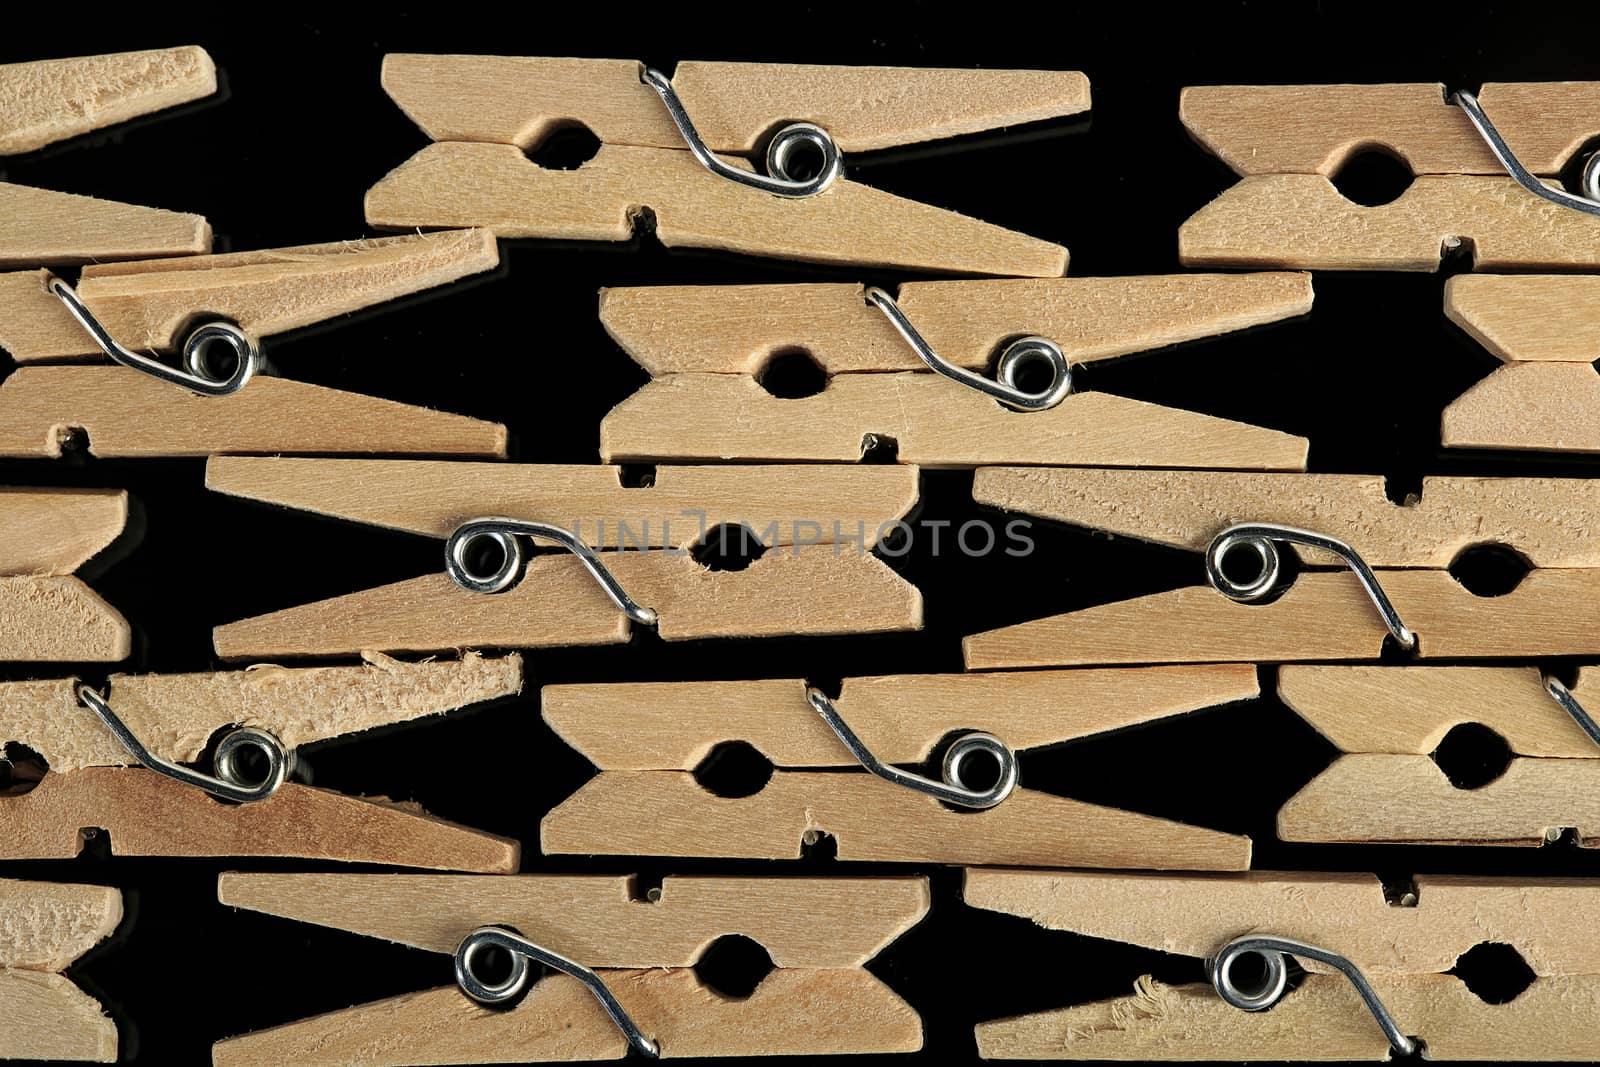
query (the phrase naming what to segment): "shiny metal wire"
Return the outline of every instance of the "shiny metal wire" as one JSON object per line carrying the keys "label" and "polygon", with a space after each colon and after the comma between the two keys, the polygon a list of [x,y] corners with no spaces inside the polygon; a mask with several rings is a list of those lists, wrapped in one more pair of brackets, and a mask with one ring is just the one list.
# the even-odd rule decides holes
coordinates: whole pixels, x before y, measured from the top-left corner
{"label": "shiny metal wire", "polygon": [[[842,174],[842,157],[831,135],[825,129],[810,123],[794,123],[780,129],[770,140],[766,156],[768,177],[730,165],[714,154],[704,142],[666,75],[652,68],[644,68],[640,79],[658,93],[692,154],[708,170],[731,181],[768,193],[789,198],[807,198],[825,191]],[[813,146],[821,156],[818,173],[809,179],[794,179],[789,169],[794,152],[803,145]]]}
{"label": "shiny metal wire", "polygon": [[1591,740],[1600,746],[1600,726],[1560,680],[1553,677],[1545,677],[1544,684],[1547,692],[1571,717],[1588,736]]}
{"label": "shiny metal wire", "polygon": [[[1350,981],[1374,1017],[1394,1051],[1402,1056],[1410,1056],[1417,1051],[1417,1042],[1404,1034],[1367,979],[1349,959],[1318,947],[1290,939],[1267,936],[1244,936],[1229,942],[1208,964],[1212,983],[1220,997],[1228,1004],[1246,1011],[1263,1011],[1275,1005],[1286,994],[1288,978],[1287,955],[1313,960],[1335,968]],[[1266,974],[1260,989],[1251,992],[1242,989],[1233,982],[1232,968],[1240,958],[1251,954],[1259,955],[1266,967]]]}
{"label": "shiny metal wire", "polygon": [[[554,525],[532,521],[490,517],[472,520],[459,526],[447,539],[445,552],[446,570],[452,580],[462,587],[475,592],[496,593],[505,591],[520,583],[527,555],[518,537],[536,537],[554,541],[577,557],[613,603],[631,620],[642,625],[655,625],[657,613],[635,602],[587,544],[568,530]],[[474,572],[467,559],[471,548],[483,538],[494,542],[501,550],[503,562],[496,570],[484,576]]]}
{"label": "shiny metal wire", "polygon": [[[454,953],[455,978],[464,994],[481,1003],[498,1005],[516,997],[529,983],[532,976],[530,961],[542,964],[576,979],[585,985],[624,1035],[630,1047],[645,1057],[654,1058],[660,1056],[657,1044],[643,1033],[594,970],[539,945],[511,931],[496,927],[481,927],[468,934],[459,944]],[[500,948],[509,954],[512,962],[510,976],[500,983],[486,983],[473,971],[474,962],[482,952],[492,947]]]}
{"label": "shiny metal wire", "polygon": [[[1390,633],[1403,649],[1414,653],[1419,645],[1416,635],[1403,624],[1395,608],[1381,587],[1375,574],[1353,548],[1338,539],[1311,531],[1275,524],[1257,523],[1236,525],[1222,531],[1210,542],[1205,555],[1207,577],[1212,587],[1237,602],[1257,602],[1269,596],[1278,585],[1282,569],[1279,542],[1301,544],[1339,555],[1357,576]],[[1251,581],[1240,582],[1226,576],[1222,563],[1229,553],[1240,548],[1255,552],[1261,563],[1261,573]]]}
{"label": "shiny metal wire", "polygon": [[[145,747],[100,694],[88,686],[80,686],[78,690],[80,701],[96,714],[122,746],[144,767],[227,800],[239,803],[248,803],[265,799],[275,794],[294,769],[296,756],[275,737],[266,731],[245,727],[230,731],[219,743],[215,757],[215,777],[198,772],[156,756]],[[267,764],[266,775],[258,782],[245,781],[238,767],[238,758],[245,746],[256,748],[265,756]]]}
{"label": "shiny metal wire", "polygon": [[1600,215],[1600,152],[1591,155],[1582,170],[1581,183],[1585,196],[1578,196],[1558,187],[1552,188],[1541,181],[1522,165],[1486,114],[1473,93],[1458,90],[1450,101],[1461,108],[1507,173],[1525,189],[1547,200],[1587,214]]}
{"label": "shiny metal wire", "polygon": [[[128,349],[116,341],[80,299],[73,288],[54,276],[48,279],[48,290],[59,299],[73,317],[93,339],[107,357],[124,366],[141,371],[158,379],[206,396],[226,396],[239,392],[255,376],[261,361],[259,347],[253,338],[235,325],[221,321],[204,323],[189,333],[182,346],[182,370]],[[230,374],[221,377],[211,371],[208,354],[215,344],[227,345],[236,356],[236,366]]]}
{"label": "shiny metal wire", "polygon": [[[1072,391],[1072,376],[1070,367],[1061,348],[1049,339],[1037,336],[1027,336],[1012,342],[1002,351],[997,367],[996,379],[992,380],[949,362],[930,346],[915,328],[890,294],[878,287],[869,287],[865,293],[866,299],[884,314],[897,331],[929,368],[940,374],[985,394],[1016,410],[1026,412],[1045,410],[1058,404]],[[1039,392],[1028,392],[1017,386],[1017,379],[1026,365],[1043,362],[1049,366],[1050,378],[1047,387]]]}
{"label": "shiny metal wire", "polygon": [[[998,805],[1012,792],[1018,781],[1017,761],[1011,750],[998,737],[985,733],[970,733],[959,738],[949,747],[942,764],[942,781],[934,780],[881,762],[844,721],[828,696],[817,688],[809,687],[806,694],[809,702],[855,758],[870,772],[888,781],[926,794],[953,805],[975,809],[987,809]],[[998,764],[999,772],[996,783],[986,790],[974,790],[966,786],[961,773],[962,764],[973,755],[981,752],[989,754]]]}

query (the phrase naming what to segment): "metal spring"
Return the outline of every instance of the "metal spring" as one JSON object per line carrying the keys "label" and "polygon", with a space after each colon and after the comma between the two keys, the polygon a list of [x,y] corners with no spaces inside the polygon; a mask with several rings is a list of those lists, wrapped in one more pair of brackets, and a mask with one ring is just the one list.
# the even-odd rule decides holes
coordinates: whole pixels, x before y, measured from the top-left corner
{"label": "metal spring", "polygon": [[[468,934],[459,944],[454,953],[454,967],[457,983],[465,994],[480,1003],[499,1004],[514,998],[529,984],[531,977],[530,960],[551,968],[576,979],[587,987],[623,1034],[630,1047],[645,1057],[658,1058],[658,1045],[645,1035],[594,970],[541,946],[511,931],[496,927],[481,927]],[[488,983],[479,978],[472,966],[482,951],[497,947],[508,953],[511,960],[511,973],[503,982]]]}
{"label": "metal spring", "polygon": [[1579,196],[1546,185],[1522,165],[1486,114],[1473,92],[1459,91],[1452,95],[1451,102],[1462,109],[1501,165],[1514,180],[1526,190],[1554,203],[1591,215],[1600,215],[1600,152],[1592,154],[1582,170],[1581,183],[1585,196]]}
{"label": "metal spring", "polygon": [[[78,698],[96,714],[122,746],[144,767],[229,801],[247,803],[264,800],[276,793],[295,768],[297,758],[274,735],[260,729],[245,727],[232,730],[220,740],[215,756],[215,776],[204,774],[163,759],[150,752],[98,692],[87,686],[79,686]],[[266,758],[266,772],[259,781],[246,781],[238,765],[238,759],[245,746],[259,750]]]}
{"label": "metal spring", "polygon": [[1596,744],[1600,744],[1600,726],[1564,684],[1558,678],[1546,677],[1544,683],[1546,690],[1580,727]]}
{"label": "metal spring", "polygon": [[[501,593],[520,583],[527,557],[518,536],[545,538],[554,541],[577,557],[613,603],[631,620],[642,625],[655,625],[658,614],[652,609],[641,606],[629,596],[620,583],[588,545],[573,533],[561,527],[534,521],[490,517],[468,521],[452,532],[446,542],[445,563],[448,576],[462,588],[481,593]],[[473,545],[485,539],[493,542],[502,552],[502,564],[487,575],[472,571],[468,557]]]}
{"label": "metal spring", "polygon": [[[89,334],[107,357],[122,365],[202,395],[218,397],[239,393],[257,372],[261,360],[259,347],[253,338],[234,324],[222,321],[201,324],[188,334],[182,346],[182,370],[126,348],[116,341],[76,294],[74,288],[52,275],[47,281],[48,290],[59,299],[71,315]],[[225,344],[237,358],[232,373],[217,376],[211,369],[208,354],[214,344]]]}
{"label": "metal spring", "polygon": [[[1018,767],[1014,754],[998,737],[985,733],[970,733],[959,738],[951,745],[942,762],[942,782],[883,763],[866,746],[844,721],[828,696],[817,688],[809,687],[805,693],[809,702],[855,758],[870,772],[888,781],[926,794],[953,805],[975,809],[991,809],[1009,796],[1018,782]],[[962,763],[976,753],[987,753],[997,762],[999,772],[995,784],[984,790],[974,790],[965,785],[961,772]]]}
{"label": "metal spring", "polygon": [[[701,137],[667,76],[654,68],[645,68],[641,74],[642,82],[657,92],[695,159],[711,172],[736,183],[768,193],[789,198],[804,198],[814,196],[826,190],[842,173],[842,157],[831,135],[824,129],[812,123],[794,123],[781,128],[769,142],[766,158],[768,177],[727,164],[712,152]],[[789,166],[794,153],[802,144],[815,147],[821,158],[817,174],[807,180],[791,177]]]}
{"label": "metal spring", "polygon": [[[1212,983],[1221,998],[1233,1007],[1252,1012],[1266,1010],[1280,1001],[1287,992],[1288,972],[1286,957],[1290,955],[1313,960],[1334,967],[1350,981],[1374,1017],[1394,1051],[1404,1057],[1417,1052],[1417,1042],[1403,1033],[1367,979],[1349,959],[1321,948],[1290,939],[1267,936],[1244,936],[1231,941],[1207,963]],[[1250,992],[1240,989],[1232,979],[1232,967],[1242,957],[1251,954],[1260,955],[1266,970],[1260,989]]]}
{"label": "metal spring", "polygon": [[[1330,552],[1340,556],[1356,575],[1394,639],[1406,651],[1415,652],[1419,644],[1416,635],[1404,625],[1373,571],[1349,545],[1331,536],[1279,524],[1253,523],[1236,525],[1223,530],[1210,542],[1205,555],[1206,572],[1209,583],[1226,597],[1241,602],[1258,602],[1269,596],[1278,585],[1282,568],[1280,542],[1300,544]],[[1242,548],[1254,551],[1261,563],[1260,575],[1251,580],[1243,582],[1232,579],[1223,570],[1223,560],[1230,552]]]}

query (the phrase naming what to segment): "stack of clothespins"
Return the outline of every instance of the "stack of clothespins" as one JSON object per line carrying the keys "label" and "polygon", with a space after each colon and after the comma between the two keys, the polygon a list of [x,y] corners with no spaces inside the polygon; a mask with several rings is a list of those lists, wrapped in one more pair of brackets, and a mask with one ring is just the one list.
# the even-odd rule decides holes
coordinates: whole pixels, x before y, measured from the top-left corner
{"label": "stack of clothespins", "polygon": [[[387,1065],[918,1052],[932,1011],[866,965],[942,907],[929,882],[958,867],[966,907],[1191,960],[1197,981],[1171,985],[1145,974],[1125,995],[979,1021],[975,1050],[995,1059],[1600,1059],[1600,883],[1516,875],[1420,874],[1400,892],[1326,848],[1309,874],[1254,869],[1250,836],[1152,812],[1076,799],[1029,765],[1042,750],[1169,722],[1196,712],[1276,698],[1339,752],[1277,811],[1277,838],[1305,844],[1535,845],[1600,831],[1598,674],[1600,585],[1600,483],[1589,477],[1431,475],[1398,504],[1380,474],[1315,472],[1307,437],[1096,387],[1098,362],[1302,318],[1313,308],[1312,270],[1437,270],[1445,250],[1465,249],[1473,269],[1442,285],[1445,314],[1505,363],[1441,412],[1442,449],[1600,453],[1597,278],[1559,273],[1600,267],[1600,162],[1577,194],[1554,186],[1591,138],[1600,83],[1494,84],[1448,96],[1437,85],[1194,87],[1181,98],[1182,123],[1242,179],[1180,227],[1181,274],[1068,278],[1066,248],[857,182],[844,165],[856,154],[1084,114],[1091,95],[1081,72],[681,62],[670,76],[628,60],[389,54],[381,88],[431,141],[366,192],[366,223],[391,235],[217,253],[204,217],[0,182],[0,345],[17,365],[0,384],[0,456],[46,472],[66,452],[126,460],[204,458],[191,490],[432,539],[426,566],[217,620],[201,671],[95,674],[141,652],[134,624],[83,580],[138,536],[126,488],[20,485],[0,493],[0,1057],[115,1061],[126,1025],[62,971],[125,923],[123,894],[74,868],[4,863],[73,860],[97,836],[118,856],[222,858],[218,903],[272,917],[281,938],[310,924],[446,956],[453,981],[299,1019],[265,1002],[252,1033],[207,1032],[216,1065]],[[597,423],[598,463],[523,463],[502,424],[272,374],[267,339],[498,269],[507,239],[623,242],[647,226],[661,244],[829,266],[839,281],[608,287],[598,295],[598,324],[648,379]],[[539,650],[665,642],[912,635],[924,625],[924,593],[889,558],[921,501],[923,469],[971,471],[971,500],[987,509],[1191,552],[1192,585],[1056,613],[1046,589],[1028,591],[1029,621],[964,632],[961,669],[807,681],[727,661],[720,673],[531,685]],[[546,810],[516,812],[520,833],[491,833],[403,804],[312,784],[301,748],[519,696],[595,773]],[[213,61],[192,47],[0,66],[0,153],[19,154],[214,93]],[[1407,163],[1416,179],[1392,204],[1354,205],[1329,177],[1374,144]],[[1458,977],[1462,960],[1486,946],[1510,946],[1531,976],[1514,998],[1486,1001]],[[772,968],[740,996],[711,987],[698,969],[713,944],[756,941]],[[1504,739],[1503,763],[1466,782],[1433,758],[1454,732],[1471,726]],[[1462,556],[1492,547],[1527,563],[1516,587],[1484,596],[1451,573]],[[542,166],[539,147],[576,124],[599,142],[581,168]],[[708,766],[752,749],[765,773],[734,789],[708,785]],[[757,545],[747,567],[708,569],[707,544],[737,534]],[[772,387],[772,367],[800,352],[819,381],[795,396]],[[689,864],[650,885],[606,863]],[[952,274],[882,288],[867,272]],[[381,787],[404,793],[413,767],[383,765]],[[163,578],[174,599],[210,574]]]}

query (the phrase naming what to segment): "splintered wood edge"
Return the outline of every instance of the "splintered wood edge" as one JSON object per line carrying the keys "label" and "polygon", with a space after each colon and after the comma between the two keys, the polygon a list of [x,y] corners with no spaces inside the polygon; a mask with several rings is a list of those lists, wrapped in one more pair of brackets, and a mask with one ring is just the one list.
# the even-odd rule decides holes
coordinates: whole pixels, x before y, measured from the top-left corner
{"label": "splintered wood edge", "polygon": [[760,943],[778,967],[853,967],[863,965],[921,920],[931,906],[926,878],[780,878],[668,876],[646,902],[637,899],[630,876],[590,875],[530,875],[490,878],[475,875],[255,874],[228,872],[218,878],[218,900],[228,905],[449,954],[472,929],[491,924],[509,925],[544,947],[595,967],[692,967],[715,941],[726,935],[744,935]]}
{"label": "splintered wood edge", "polygon": [[124,490],[54,488],[50,489],[0,489],[0,576],[64,576],[73,572],[112,543],[124,530],[128,516],[129,496]]}
{"label": "splintered wood edge", "polygon": [[125,618],[80,579],[72,576],[53,577],[0,577],[0,661],[73,662],[116,662],[131,654],[132,628]]}
{"label": "splintered wood edge", "polygon": [[108,886],[48,883],[0,878],[0,967],[34,971],[59,972],[114,932],[124,916],[121,891]]}
{"label": "splintered wood edge", "polygon": [[215,65],[205,50],[195,45],[171,48],[0,65],[0,96],[7,104],[0,116],[0,156],[25,153],[65,139],[212,95],[218,89]]}
{"label": "splintered wood edge", "polygon": [[0,1029],[0,1059],[63,1060],[114,1062],[118,1057],[118,1037],[115,1024],[97,1001],[62,975],[30,971],[0,969],[0,1018],[6,1021]]}

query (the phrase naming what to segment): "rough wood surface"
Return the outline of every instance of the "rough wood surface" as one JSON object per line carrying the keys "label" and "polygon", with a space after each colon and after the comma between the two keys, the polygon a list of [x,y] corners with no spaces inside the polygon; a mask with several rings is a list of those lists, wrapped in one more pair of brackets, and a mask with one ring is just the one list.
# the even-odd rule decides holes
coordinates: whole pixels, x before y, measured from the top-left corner
{"label": "rough wood surface", "polygon": [[[394,997],[217,1043],[213,1048],[213,1067],[272,1067],[290,1062],[306,1067],[403,1067],[439,1064],[481,1064],[618,1059],[627,1053],[624,1039],[592,994],[576,980],[556,974],[538,982],[520,1004],[507,1011],[475,1004],[453,986]],[[922,1046],[922,1024],[914,1009],[869,972],[858,969],[780,969],[772,971],[747,999],[730,999],[700,984],[692,971],[677,969],[600,972],[603,979],[635,1022],[658,1043],[662,1057],[859,1054],[918,1051]]]}
{"label": "rough wood surface", "polygon": [[133,369],[116,366],[50,366],[21,368],[0,383],[0,457],[60,456],[63,435],[76,428],[86,431],[90,454],[108,457],[202,456],[217,453],[379,453],[503,458],[507,448],[506,428],[498,424],[276,377],[258,376],[234,396],[203,397]]}
{"label": "rough wood surface", "polygon": [[[149,750],[160,758],[185,763],[196,761],[218,730],[234,724],[266,729],[291,748],[384,725],[408,721],[520,692],[522,681],[521,657],[515,654],[494,660],[469,653],[454,661],[407,663],[371,653],[365,665],[316,668],[287,668],[265,665],[241,671],[167,675],[112,675],[107,698],[119,716]],[[74,681],[0,683],[0,743],[20,741],[46,759],[53,771],[65,772],[88,766],[122,766],[135,762],[92,712],[80,705]]]}
{"label": "rough wood surface", "polygon": [[1380,206],[1360,206],[1344,198],[1327,178],[1313,174],[1272,174],[1244,177],[1179,227],[1179,259],[1185,266],[1314,269],[1439,270],[1442,251],[1466,243],[1475,269],[1593,269],[1600,266],[1600,219],[1544,199],[1525,190],[1508,176],[1419,176],[1398,199]]}
{"label": "rough wood surface", "polygon": [[[846,679],[834,705],[851,728],[877,757],[892,764],[923,761],[953,731],[993,733],[1018,752],[1259,696],[1255,667],[1246,664],[1208,666],[1000,673],[984,675],[902,675]],[[722,741],[743,740],[780,767],[855,767],[856,761],[806,699],[804,680],[581,684],[546,686],[541,693],[542,716],[562,740],[604,770],[692,770]]]}
{"label": "rough wood surface", "polygon": [[212,235],[208,222],[199,216],[0,182],[0,269],[66,265],[105,260],[200,254],[210,252]]}
{"label": "rough wood surface", "polygon": [[[1397,506],[1386,497],[1385,478],[1375,475],[1023,468],[984,468],[974,475],[973,496],[977,502],[1120,535],[1202,552],[1221,530],[1244,521],[1275,523],[1310,529],[1346,541],[1373,567],[1448,567],[1463,549],[1487,543],[1508,546],[1539,567],[1600,567],[1600,540],[1594,534],[1595,516],[1600,513],[1600,482],[1592,479],[1425,477],[1419,497]],[[1336,555],[1290,544],[1282,546],[1319,565],[1337,564]]]}
{"label": "rough wood surface", "polygon": [[[971,670],[1106,664],[1377,659],[1388,631],[1352,572],[1301,574],[1282,598],[1268,604],[1240,604],[1203,585],[1093,607],[976,634],[963,639],[966,667]],[[1600,656],[1600,616],[1589,608],[1600,595],[1600,569],[1543,569],[1531,571],[1515,589],[1500,597],[1476,597],[1443,571],[1378,571],[1379,579],[1405,624],[1419,636],[1421,657],[1486,657]]]}
{"label": "rough wood surface", "polygon": [[[1522,879],[1429,875],[1416,878],[1414,906],[1390,905],[1378,878],[1365,874],[1288,874],[1273,872],[1185,875],[972,869],[965,873],[964,899],[968,906],[1020,916],[1042,926],[1185,956],[1208,958],[1238,936],[1268,934],[1324,947],[1350,959],[1364,974],[1430,974],[1448,972],[1462,955],[1482,942],[1512,945],[1537,976],[1600,974],[1600,935],[1585,918],[1593,914],[1600,885],[1581,879]],[[1305,969],[1332,974],[1328,966],[1306,959]]]}
{"label": "rough wood surface", "polygon": [[1458,275],[1446,280],[1444,303],[1445,315],[1493,354],[1504,361],[1549,361],[1593,363],[1600,355],[1600,278],[1578,275],[1522,276],[1498,275]]}
{"label": "rough wood surface", "polygon": [[92,767],[63,774],[49,773],[26,795],[0,798],[8,832],[0,838],[0,859],[69,859],[78,855],[88,828],[110,833],[110,850],[117,855],[170,856],[290,857],[502,874],[518,868],[518,843],[427,816],[414,806],[351,797],[290,782],[268,800],[242,805],[226,805],[198,789],[145,769]]}
{"label": "rough wood surface", "polygon": [[131,652],[132,629],[123,616],[78,578],[70,576],[46,577],[12,577],[0,577],[0,661],[27,662],[111,662],[126,658]]}
{"label": "rough wood surface", "polygon": [[1067,272],[1065,248],[841,178],[825,192],[805,199],[778,198],[709,173],[685,150],[605,145],[582,167],[569,171],[543,169],[512,145],[439,142],[425,148],[371,187],[364,202],[367,222],[388,229],[484,226],[506,238],[529,237],[622,242],[632,236],[644,208],[652,212],[654,236],[664,245],[707,248],[803,261],[975,274],[1056,277]]}
{"label": "rough wood surface", "polygon": [[128,512],[128,496],[125,491],[102,489],[0,489],[0,576],[66,576],[110,545],[124,530]]}
{"label": "rough wood surface", "polygon": [[550,523],[567,528],[593,547],[692,547],[718,524],[742,524],[771,544],[837,543],[849,539],[871,548],[882,528],[909,513],[918,500],[918,470],[910,467],[883,466],[769,465],[747,467],[658,467],[648,488],[626,487],[616,466],[218,457],[207,463],[206,484],[211,490],[389,528],[444,538],[468,519],[495,516]]}
{"label": "rough wood surface", "polygon": [[[1350,156],[1375,148],[1385,149],[1408,164],[1414,174],[1500,174],[1504,172],[1462,109],[1447,102],[1446,89],[1436,82],[1367,85],[1201,86],[1185,88],[1180,97],[1180,117],[1193,138],[1240,174],[1295,173],[1334,174]],[[1600,82],[1485,83],[1477,95],[1480,103],[1520,161],[1536,174],[1555,175],[1600,128]]]}
{"label": "rough wood surface", "polygon": [[123,917],[122,897],[118,889],[97,885],[63,884],[7,879],[0,880],[0,968],[58,973],[114,932]]}
{"label": "rough wood surface", "polygon": [[1515,362],[1497,368],[1446,407],[1441,418],[1441,443],[1446,447],[1591,452],[1600,452],[1600,376],[1591,364],[1568,362]]}
{"label": "rough wood surface", "polygon": [[[1286,665],[1278,672],[1278,694],[1285,703],[1343,752],[1428,755],[1457,724],[1476,723],[1494,730],[1518,755],[1600,760],[1600,749],[1546,691],[1541,670],[1530,667],[1367,667]],[[1600,708],[1600,668],[1584,668],[1570,691],[1587,708]]]}
{"label": "rough wood surface", "polygon": [[862,965],[927,915],[930,899],[926,878],[774,878],[668,877],[648,902],[634,896],[631,877],[602,875],[537,875],[505,877],[373,874],[221,874],[217,893],[221,903],[448,954],[473,930],[484,925],[506,925],[543,947],[596,968],[691,967],[721,935],[741,934],[761,944],[777,967],[848,968]]}
{"label": "rough wood surface", "polygon": [[118,1037],[115,1024],[97,1001],[62,975],[0,969],[0,1018],[6,1021],[0,1029],[0,1059],[59,1060],[114,1062],[118,1059]]}
{"label": "rough wood surface", "polygon": [[1552,833],[1574,827],[1584,848],[1600,845],[1600,759],[1514,758],[1500,777],[1473,789],[1456,788],[1433,760],[1426,755],[1353,754],[1341,756],[1284,804],[1278,814],[1277,833],[1284,841],[1537,845]]}
{"label": "rough wood surface", "polygon": [[[903,283],[896,302],[927,342],[947,360],[968,368],[986,369],[1006,343],[1022,335],[1042,335],[1057,343],[1073,364],[1107,359],[1276,321],[1309,312],[1314,294],[1308,273],[1263,273],[1095,278],[969,280]],[[816,283],[778,285],[658,286],[601,290],[600,321],[625,352],[654,376],[672,373],[760,373],[775,353],[801,349],[828,373],[926,370],[925,365],[856,284]]]}
{"label": "rough wood surface", "polygon": [[[467,591],[439,573],[218,626],[212,635],[216,652],[225,659],[344,655],[368,650],[435,651],[464,647],[527,648],[619,643],[628,640],[629,624],[574,555],[563,553],[532,558],[520,584],[506,592],[492,595]],[[664,640],[883,632],[921,629],[921,592],[873,556],[830,545],[773,549],[741,571],[709,571],[687,555],[661,551],[604,553],[601,559],[636,602],[659,612],[657,631]]]}
{"label": "rough wood surface", "polygon": [[[1340,975],[1312,975],[1270,1011],[1247,1013],[1224,1003],[1209,984],[1170,986],[1147,976],[1138,980],[1131,996],[977,1025],[978,1053],[988,1059],[1159,1060],[1386,1060],[1390,1051],[1386,1040],[1350,982]],[[1508,1004],[1486,1004],[1453,975],[1374,978],[1375,991],[1406,1033],[1424,1039],[1429,1060],[1593,1060],[1600,1055],[1600,978],[1585,976],[1540,979]]]}
{"label": "rough wood surface", "polygon": [[1076,393],[1047,411],[1027,413],[1010,410],[981,393],[931,373],[840,374],[820,394],[800,399],[775,398],[750,376],[720,374],[676,374],[652,380],[608,413],[600,427],[601,453],[606,461],[660,460],[794,460],[848,462],[859,460],[869,437],[894,440],[899,461],[933,467],[955,467],[1002,463],[1223,468],[1304,469],[1309,442],[1292,434],[1098,392]]}
{"label": "rough wood surface", "polygon": [[[878,149],[1081,113],[1091,106],[1088,78],[1074,71],[985,70],[683,61],[672,72],[672,84],[700,135],[715,152],[753,152],[778,125],[801,120],[823,126],[844,152]],[[625,60],[394,53],[384,56],[382,83],[389,96],[434,140],[483,141],[532,147],[557,130],[580,122],[605,143],[681,149],[685,144],[656,92],[641,82],[642,63]]]}
{"label": "rough wood surface", "polygon": [[217,90],[216,69],[209,55],[197,45],[171,48],[0,65],[0,156],[29,152],[49,144],[150,113],[209,96]]}
{"label": "rough wood surface", "polygon": [[[492,269],[498,262],[497,241],[487,230],[456,230],[236,253],[85,267],[75,292],[118,342],[136,351],[173,351],[199,319],[223,318],[259,338],[305,326]],[[97,345],[45,285],[46,271],[0,274],[0,343],[18,362],[81,357],[103,358]]]}
{"label": "rough wood surface", "polygon": [[835,837],[839,860],[949,864],[1150,869],[1244,870],[1249,867],[1251,846],[1248,838],[1020,788],[991,810],[953,811],[932,798],[866,773],[777,771],[754,796],[723,799],[702,788],[691,773],[676,771],[607,771],[596,776],[545,816],[539,826],[544,853],[788,859],[801,857],[803,839],[823,832]]}

